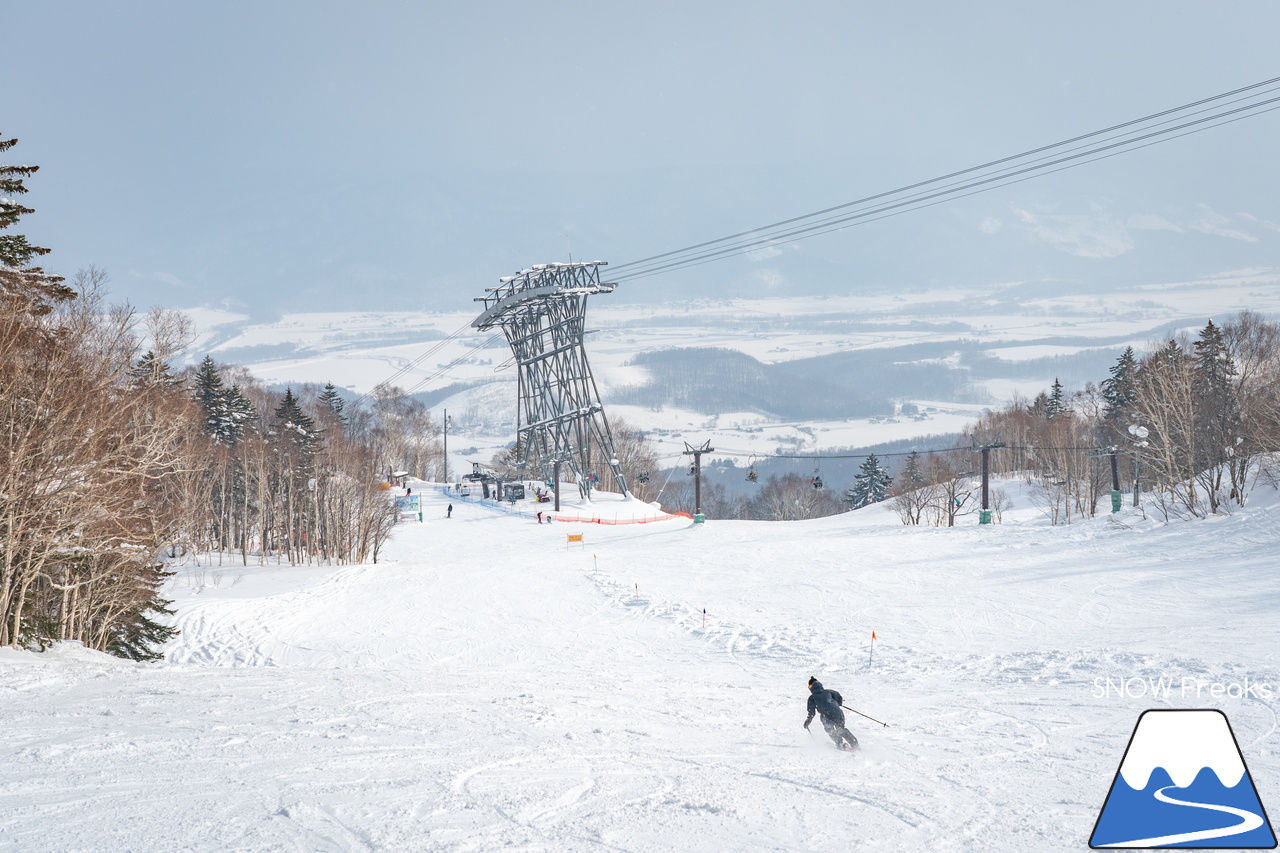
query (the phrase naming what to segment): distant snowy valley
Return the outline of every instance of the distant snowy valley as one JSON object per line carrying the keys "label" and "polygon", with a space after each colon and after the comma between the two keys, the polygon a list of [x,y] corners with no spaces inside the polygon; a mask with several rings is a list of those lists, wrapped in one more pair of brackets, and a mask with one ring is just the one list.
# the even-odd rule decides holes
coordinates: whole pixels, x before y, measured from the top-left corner
{"label": "distant snowy valley", "polygon": [[[1118,291],[1093,293],[1079,283],[1017,282],[964,291],[943,288],[865,296],[626,304],[627,289],[590,300],[586,349],[608,412],[647,432],[667,464],[674,464],[685,443],[711,442],[718,449],[734,452],[739,468],[755,457],[916,441],[923,450],[933,446],[922,438],[955,434],[985,409],[1005,404],[1016,393],[1030,398],[1058,379],[1071,391],[1102,380],[1124,346],[1142,350],[1148,343],[1247,307],[1264,314],[1280,312],[1280,271],[1268,268],[1230,272],[1187,282],[1138,284]],[[209,353],[220,362],[245,365],[258,377],[277,386],[332,382],[354,397],[407,367],[394,383],[424,401],[438,417],[446,408],[453,420],[451,467],[487,460],[515,436],[515,372],[505,340],[468,329],[474,314],[411,312],[286,315],[273,322],[252,322],[243,315],[206,308],[191,310],[202,336],[188,351],[193,361]]]}

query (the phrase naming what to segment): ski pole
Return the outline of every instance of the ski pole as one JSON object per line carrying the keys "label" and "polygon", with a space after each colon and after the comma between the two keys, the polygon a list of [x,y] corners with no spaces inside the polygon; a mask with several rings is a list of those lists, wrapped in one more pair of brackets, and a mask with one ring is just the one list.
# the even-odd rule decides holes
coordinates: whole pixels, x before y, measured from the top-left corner
{"label": "ski pole", "polygon": [[885,727],[888,727],[888,724],[871,717],[846,706],[841,705],[841,707],[847,710],[864,717]]}

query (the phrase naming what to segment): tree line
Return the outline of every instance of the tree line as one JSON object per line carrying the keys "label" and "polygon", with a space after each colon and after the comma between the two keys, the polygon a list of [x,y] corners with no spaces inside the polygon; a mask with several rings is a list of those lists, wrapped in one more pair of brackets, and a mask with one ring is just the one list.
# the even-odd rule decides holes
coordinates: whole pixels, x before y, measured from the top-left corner
{"label": "tree line", "polygon": [[[1253,312],[1244,310],[1220,325],[1210,320],[1194,337],[1182,332],[1150,344],[1142,354],[1126,347],[1104,380],[1069,394],[1058,380],[1031,400],[1017,397],[1006,407],[983,415],[953,449],[908,460],[898,477],[893,506],[905,524],[954,524],[956,516],[977,511],[974,445],[1000,444],[990,455],[992,473],[1025,481],[1031,501],[1056,525],[1110,511],[1110,496],[1118,474],[1122,493],[1137,489],[1145,496],[1143,503],[1162,519],[1202,517],[1244,506],[1259,481],[1276,485],[1280,477],[1276,455],[1280,450],[1280,325]],[[998,489],[990,500],[997,520],[1009,501]]]}
{"label": "tree line", "polygon": [[[979,445],[1000,445],[990,452],[991,474],[1025,481],[1027,496],[1055,524],[1066,524],[1110,510],[1113,485],[1112,454],[1123,493],[1138,488],[1144,496],[1143,505],[1164,520],[1211,515],[1244,506],[1257,483],[1280,483],[1280,324],[1246,310],[1220,324],[1211,320],[1195,335],[1175,333],[1149,345],[1142,354],[1127,347],[1103,379],[1070,394],[1058,380],[1031,400],[1016,395],[1006,407],[984,414],[949,448],[900,455],[891,474],[871,455],[842,499],[829,490],[814,490],[813,479],[795,473],[762,479],[749,496],[730,496],[721,484],[703,483],[702,508],[712,518],[782,520],[822,517],[885,499],[906,525],[950,526],[981,509]],[[668,509],[693,511],[693,483],[677,471],[659,498]],[[1013,503],[1000,487],[991,488],[987,503],[997,523]]]}
{"label": "tree line", "polygon": [[[106,273],[90,266],[66,282],[31,263],[49,250],[33,246],[21,235],[0,234],[0,645],[34,646],[65,639],[136,660],[156,659],[174,630],[164,624],[170,602],[161,595],[174,559],[265,564],[375,562],[397,516],[383,479],[397,468],[431,478],[440,458],[437,430],[424,407],[394,389],[382,389],[361,406],[348,407],[333,385],[271,391],[237,368],[218,365],[208,356],[199,366],[176,371],[172,364],[193,339],[189,318],[177,311],[155,310],[145,315],[106,301]],[[0,166],[0,230],[32,210],[14,202],[37,167]],[[0,152],[17,142],[0,140]]]}

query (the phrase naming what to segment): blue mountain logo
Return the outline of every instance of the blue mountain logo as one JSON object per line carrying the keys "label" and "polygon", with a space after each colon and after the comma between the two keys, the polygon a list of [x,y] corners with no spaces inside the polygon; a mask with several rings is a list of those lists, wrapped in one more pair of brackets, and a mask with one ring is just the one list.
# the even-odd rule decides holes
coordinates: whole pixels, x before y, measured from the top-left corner
{"label": "blue mountain logo", "polygon": [[1199,848],[1274,849],[1278,844],[1226,716],[1218,710],[1147,710],[1140,716],[1091,837],[1090,848]]}

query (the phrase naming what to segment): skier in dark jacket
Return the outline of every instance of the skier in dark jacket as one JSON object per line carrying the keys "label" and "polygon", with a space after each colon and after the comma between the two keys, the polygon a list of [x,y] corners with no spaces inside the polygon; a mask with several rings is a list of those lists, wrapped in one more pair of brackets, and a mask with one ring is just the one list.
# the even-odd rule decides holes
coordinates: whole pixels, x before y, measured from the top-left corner
{"label": "skier in dark jacket", "polygon": [[807,731],[815,714],[820,715],[824,728],[838,748],[850,750],[857,748],[858,742],[845,726],[845,717],[842,709],[843,699],[837,691],[824,689],[822,683],[812,676],[809,681],[810,696],[808,700],[808,716],[803,726]]}

